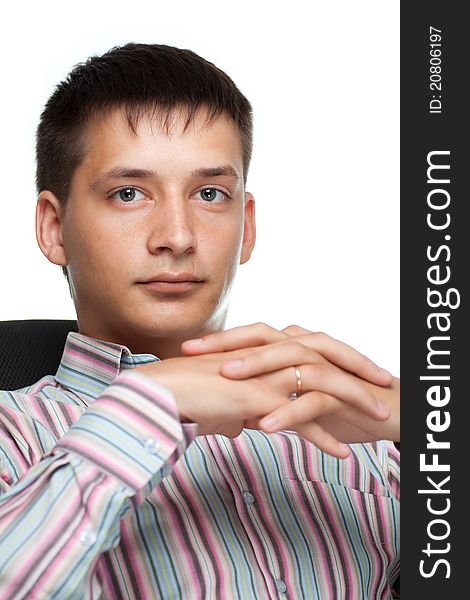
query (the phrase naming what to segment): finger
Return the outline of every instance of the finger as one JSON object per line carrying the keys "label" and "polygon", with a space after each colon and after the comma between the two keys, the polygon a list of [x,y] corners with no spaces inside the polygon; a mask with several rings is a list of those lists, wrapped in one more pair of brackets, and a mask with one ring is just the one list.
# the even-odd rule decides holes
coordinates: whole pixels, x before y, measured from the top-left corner
{"label": "finger", "polygon": [[345,459],[351,455],[351,451],[348,445],[340,442],[318,424],[314,422],[311,422],[298,427],[296,430],[299,434],[314,445],[320,450],[336,458]]}
{"label": "finger", "polygon": [[[358,407],[375,420],[384,420],[390,415],[390,411],[383,403],[379,402],[365,386],[360,384],[360,380],[349,374],[324,362],[316,363],[316,353],[293,340],[269,345],[235,361],[230,361],[221,365],[219,371],[223,376],[233,379],[242,379],[283,369],[297,365],[301,365],[301,372],[302,390],[307,391],[314,390],[326,393]],[[283,391],[287,394],[296,391],[296,384],[293,369],[288,369],[283,374]]]}
{"label": "finger", "polygon": [[[295,425],[288,428],[283,428],[278,431],[287,429],[298,433],[316,446],[321,450],[337,458],[347,458],[350,454],[350,450],[347,444],[342,443],[329,433],[319,424],[313,421],[308,421],[310,422]],[[252,419],[245,421],[245,428],[265,431],[267,433],[273,433],[272,431],[268,431],[261,425],[265,418],[261,419]]]}
{"label": "finger", "polygon": [[290,429],[295,426],[308,422],[322,415],[332,412],[341,406],[341,402],[333,396],[319,392],[307,392],[294,401],[287,400],[281,406],[264,417],[259,424],[263,430],[270,433],[284,429]]}
{"label": "finger", "polygon": [[286,327],[281,330],[283,332],[291,337],[297,337],[297,336],[313,334],[314,332],[304,328],[297,325],[291,325]]}
{"label": "finger", "polygon": [[[337,458],[347,458],[351,453],[348,445],[341,442],[326,430],[317,422],[312,420],[302,423],[292,424],[289,418],[285,419],[279,415],[280,426],[277,428],[266,427],[265,423],[271,416],[278,415],[284,406],[283,405],[265,417],[261,418],[245,420],[245,428],[250,429],[262,430],[267,433],[273,433],[279,431],[286,430],[295,431],[323,451]],[[296,404],[298,400],[293,403],[289,401],[290,405]],[[335,402],[335,399],[333,399],[332,406]]]}
{"label": "finger", "polygon": [[[379,367],[372,361],[347,344],[333,338],[322,332],[302,335],[289,336],[289,339],[313,350],[333,364],[360,377],[377,385],[386,386],[391,384],[393,377],[389,372]],[[289,326],[285,331],[289,331],[293,333],[297,332],[301,329],[296,326]]]}
{"label": "finger", "polygon": [[302,363],[313,361],[321,361],[321,357],[315,352],[300,343],[296,340],[291,338],[286,339],[284,338],[282,342],[274,343],[265,346],[254,348],[251,352],[239,357],[235,360],[229,360],[222,362],[219,371],[224,376],[234,379],[243,379],[267,373]]}
{"label": "finger", "polygon": [[333,396],[342,402],[357,408],[375,420],[383,421],[389,418],[391,409],[378,398],[374,394],[361,380],[352,375],[338,369],[333,369],[325,364],[308,364],[302,366],[302,388],[308,390],[317,390]]}
{"label": "finger", "polygon": [[319,353],[332,363],[373,383],[384,386],[390,384],[392,380],[392,375],[386,370],[380,367],[367,357],[359,352],[349,345],[334,338],[322,332],[317,332],[304,335],[296,336],[296,340]]}
{"label": "finger", "polygon": [[202,354],[212,352],[219,352],[252,346],[260,346],[294,336],[298,341],[322,354],[326,359],[340,367],[356,374],[360,377],[378,385],[385,386],[390,385],[393,376],[386,370],[380,367],[368,358],[350,346],[322,332],[315,333],[296,325],[291,325],[279,331],[263,323],[258,323],[252,325],[236,327],[229,330],[214,333],[197,340],[188,340],[182,344],[182,352],[188,355]]}
{"label": "finger", "polygon": [[[309,335],[314,336],[319,345],[312,346],[330,361],[371,382],[380,385],[387,385],[391,383],[392,375],[386,370],[378,366],[364,355],[360,353],[350,346],[321,332],[316,333],[296,325],[291,325],[281,330],[291,337],[297,337]],[[337,362],[342,360],[341,355],[334,359],[331,352],[336,352],[347,353],[344,357],[345,363]],[[301,342],[306,344],[307,340]],[[337,344],[336,349],[333,344]]]}
{"label": "finger", "polygon": [[348,457],[352,453],[347,445],[340,442],[325,430],[319,424],[313,421],[299,425],[294,428],[301,436],[312,443],[318,448],[324,452],[334,457],[343,459]]}
{"label": "finger", "polygon": [[276,388],[258,379],[246,380],[240,390],[236,400],[225,407],[229,414],[233,414],[236,419],[242,417],[245,422],[259,419],[280,407],[286,400],[286,396]]}
{"label": "finger", "polygon": [[287,338],[287,334],[273,328],[264,323],[257,323],[252,325],[241,326],[207,335],[199,339],[185,341],[181,347],[182,351],[188,355],[202,354],[216,352],[222,352],[252,346],[260,346]]}

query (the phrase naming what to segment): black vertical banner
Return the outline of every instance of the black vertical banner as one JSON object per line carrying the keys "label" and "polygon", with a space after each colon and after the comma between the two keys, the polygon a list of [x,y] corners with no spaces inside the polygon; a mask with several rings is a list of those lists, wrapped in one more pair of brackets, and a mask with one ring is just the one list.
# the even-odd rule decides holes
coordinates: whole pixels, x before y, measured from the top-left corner
{"label": "black vertical banner", "polygon": [[402,472],[403,481],[401,598],[457,599],[470,597],[467,540],[470,536],[470,509],[465,487],[470,484],[469,421],[470,392],[469,329],[470,230],[467,218],[470,196],[466,180],[470,171],[470,154],[467,147],[470,136],[468,88],[469,26],[464,14],[466,3],[437,1],[401,2],[401,280]]}

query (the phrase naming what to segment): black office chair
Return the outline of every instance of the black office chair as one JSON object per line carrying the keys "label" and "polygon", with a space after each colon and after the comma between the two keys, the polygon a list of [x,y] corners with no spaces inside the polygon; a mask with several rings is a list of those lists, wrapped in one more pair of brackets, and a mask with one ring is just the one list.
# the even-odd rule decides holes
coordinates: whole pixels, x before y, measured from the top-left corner
{"label": "black office chair", "polygon": [[61,359],[67,335],[70,331],[78,332],[78,323],[73,320],[14,320],[0,322],[0,390],[15,390],[32,384],[45,375],[55,374]]}

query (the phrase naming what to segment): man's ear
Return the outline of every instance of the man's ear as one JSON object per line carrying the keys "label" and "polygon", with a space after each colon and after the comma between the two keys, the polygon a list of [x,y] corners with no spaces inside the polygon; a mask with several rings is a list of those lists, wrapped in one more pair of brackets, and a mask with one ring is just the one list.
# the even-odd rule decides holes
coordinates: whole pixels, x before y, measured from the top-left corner
{"label": "man's ear", "polygon": [[48,260],[57,265],[66,266],[67,260],[63,243],[62,232],[62,219],[64,210],[58,198],[51,192],[46,190],[41,192],[38,198],[36,210],[36,236],[39,247]]}
{"label": "man's ear", "polygon": [[240,258],[240,264],[242,265],[248,261],[255,246],[256,238],[255,204],[255,200],[250,192],[245,192],[245,218],[243,228],[243,235],[242,250]]}

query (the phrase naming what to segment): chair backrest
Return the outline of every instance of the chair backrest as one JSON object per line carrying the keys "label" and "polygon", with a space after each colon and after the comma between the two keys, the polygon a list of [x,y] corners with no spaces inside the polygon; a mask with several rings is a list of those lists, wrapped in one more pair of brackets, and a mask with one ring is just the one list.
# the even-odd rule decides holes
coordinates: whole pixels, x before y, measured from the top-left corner
{"label": "chair backrest", "polygon": [[14,390],[30,385],[46,375],[55,374],[61,359],[67,334],[71,331],[78,331],[78,323],[73,320],[14,320],[12,321],[0,321],[0,390]]}

